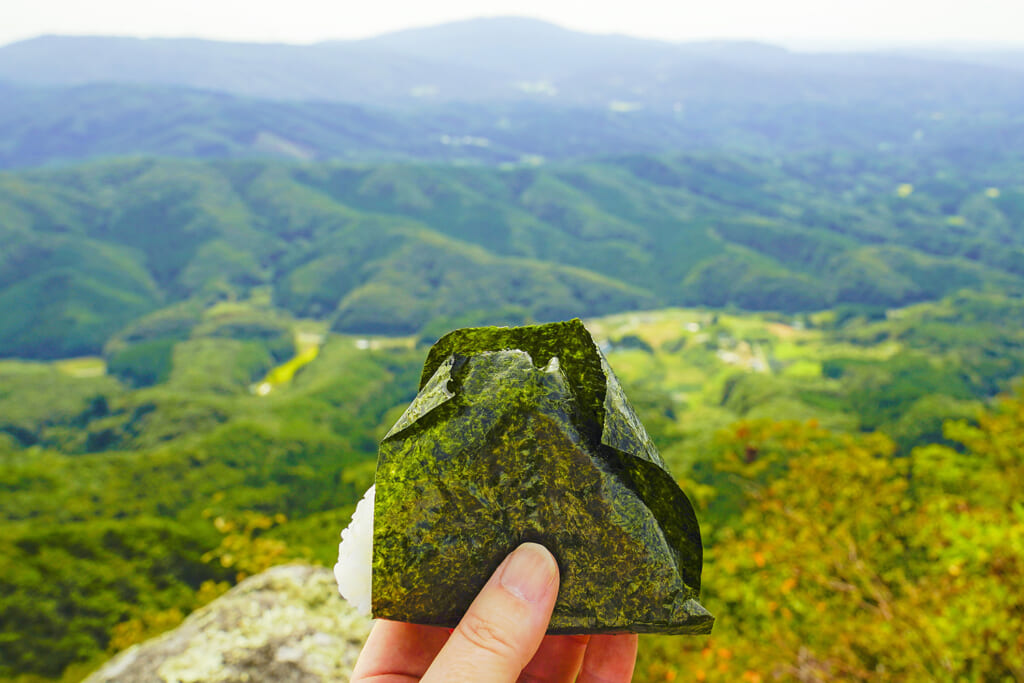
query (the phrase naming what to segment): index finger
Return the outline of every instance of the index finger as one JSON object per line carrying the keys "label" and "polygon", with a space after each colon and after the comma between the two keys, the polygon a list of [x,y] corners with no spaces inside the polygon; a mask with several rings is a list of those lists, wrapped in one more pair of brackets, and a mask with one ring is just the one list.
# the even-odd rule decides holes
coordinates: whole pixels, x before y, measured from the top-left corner
{"label": "index finger", "polygon": [[386,620],[377,620],[358,659],[350,683],[407,683],[411,681],[419,681],[449,637],[450,630],[442,627],[425,626]]}

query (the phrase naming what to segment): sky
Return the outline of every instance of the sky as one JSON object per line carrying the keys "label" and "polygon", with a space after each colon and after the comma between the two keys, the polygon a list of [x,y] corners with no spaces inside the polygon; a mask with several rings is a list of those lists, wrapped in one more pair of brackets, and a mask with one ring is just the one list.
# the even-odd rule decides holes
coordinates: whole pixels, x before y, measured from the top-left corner
{"label": "sky", "polygon": [[366,37],[397,30],[483,16],[530,16],[589,33],[616,33],[674,41],[713,39],[750,39],[802,47],[958,43],[1024,43],[1024,0],[628,0],[313,0],[0,0],[0,45],[43,34],[199,37],[223,40],[300,43]]}

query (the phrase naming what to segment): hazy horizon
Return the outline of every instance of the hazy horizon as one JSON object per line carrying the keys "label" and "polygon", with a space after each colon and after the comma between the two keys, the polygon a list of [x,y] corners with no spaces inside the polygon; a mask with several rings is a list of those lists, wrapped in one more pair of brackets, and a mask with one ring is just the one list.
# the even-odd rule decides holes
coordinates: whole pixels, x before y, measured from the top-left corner
{"label": "hazy horizon", "polygon": [[[597,33],[567,29],[581,34],[600,36],[621,36],[682,45],[705,43],[752,43],[784,48],[794,52],[844,52],[904,50],[935,50],[957,52],[985,52],[1024,51],[1024,40],[1014,41],[889,41],[806,39],[779,40],[731,37],[713,38],[696,38],[671,41],[619,33]],[[112,33],[44,33],[0,43],[0,48],[32,40],[51,37],[132,39],[143,40],[194,40],[253,45],[267,45],[310,46],[324,43],[368,40],[408,30],[426,29],[460,22],[456,21],[408,28],[376,34],[362,38],[330,38],[316,41],[250,40],[210,37],[195,35],[136,35]]]}
{"label": "hazy horizon", "polygon": [[664,42],[749,41],[773,44],[802,51],[890,49],[888,48],[992,50],[1024,48],[1024,4],[1010,0],[980,0],[967,7],[949,2],[867,0],[855,7],[829,8],[828,14],[810,0],[781,0],[768,8],[748,0],[726,0],[713,7],[702,6],[699,14],[687,14],[685,7],[666,10],[647,0],[639,0],[627,9],[617,5],[588,7],[586,13],[564,0],[480,3],[463,0],[442,0],[427,7],[399,2],[379,3],[353,14],[321,0],[293,0],[287,14],[280,13],[277,6],[264,0],[243,4],[233,0],[214,3],[192,0],[150,3],[144,8],[119,0],[98,0],[87,7],[66,0],[53,0],[20,7],[0,28],[0,46],[47,35],[131,37],[140,38],[189,38],[242,43],[279,43],[300,45],[335,40],[358,40],[400,31],[478,19],[513,17],[538,20],[584,34],[615,34]]}

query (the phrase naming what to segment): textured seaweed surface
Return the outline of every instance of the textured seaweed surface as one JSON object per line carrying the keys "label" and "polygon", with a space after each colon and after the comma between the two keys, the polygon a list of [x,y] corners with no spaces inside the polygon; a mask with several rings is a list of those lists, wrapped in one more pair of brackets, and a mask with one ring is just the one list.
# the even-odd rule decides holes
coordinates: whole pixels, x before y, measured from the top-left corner
{"label": "textured seaweed surface", "polygon": [[702,556],[699,527],[692,506],[669,473],[604,358],[579,319],[567,322],[517,328],[458,329],[437,341],[426,361],[418,395],[381,444],[377,469],[373,561],[373,616],[424,624],[454,626],[502,559],[521,542],[536,541],[551,549],[560,566],[561,586],[549,633],[648,632],[699,634],[710,632],[714,619],[698,602]]}

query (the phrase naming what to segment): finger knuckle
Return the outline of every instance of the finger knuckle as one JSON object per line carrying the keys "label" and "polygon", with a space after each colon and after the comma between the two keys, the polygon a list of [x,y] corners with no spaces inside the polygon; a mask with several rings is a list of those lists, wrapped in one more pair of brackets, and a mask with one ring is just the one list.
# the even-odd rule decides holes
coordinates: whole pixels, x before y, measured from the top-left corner
{"label": "finger knuckle", "polygon": [[519,650],[513,638],[508,632],[497,625],[477,615],[469,613],[464,618],[459,627],[467,641],[477,648],[502,659],[513,659],[519,657]]}

